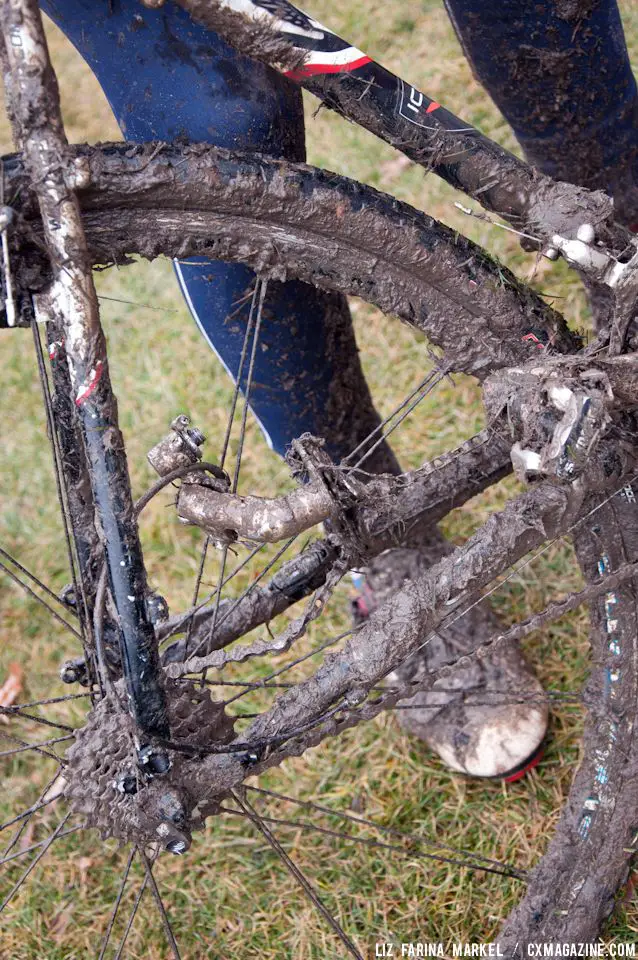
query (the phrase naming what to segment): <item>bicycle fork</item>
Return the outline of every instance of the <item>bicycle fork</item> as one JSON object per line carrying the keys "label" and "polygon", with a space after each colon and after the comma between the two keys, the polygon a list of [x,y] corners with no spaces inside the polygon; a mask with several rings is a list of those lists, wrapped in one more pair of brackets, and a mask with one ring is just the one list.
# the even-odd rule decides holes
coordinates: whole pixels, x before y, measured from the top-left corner
{"label": "bicycle fork", "polygon": [[[56,427],[59,444],[67,460],[75,456],[74,472],[88,476],[102,543],[107,580],[115,608],[118,640],[130,711],[137,727],[136,739],[139,759],[150,773],[161,773],[168,768],[168,757],[152,743],[169,737],[170,731],[154,630],[147,611],[147,581],[134,511],[123,439],[118,425],[117,406],[109,378],[106,347],[76,191],[87,183],[88,173],[68,156],[68,144],[63,127],[56,79],[50,61],[37,0],[0,0],[6,99],[17,146],[21,148],[40,208],[53,279],[46,293],[34,297],[36,319],[61,332],[60,341],[50,344],[50,354],[68,367],[68,377],[54,374],[54,387],[71,391],[66,403],[76,414],[81,436],[75,430],[75,444]],[[94,604],[97,577],[89,576],[93,593],[89,608]],[[86,565],[86,552],[78,560]]]}

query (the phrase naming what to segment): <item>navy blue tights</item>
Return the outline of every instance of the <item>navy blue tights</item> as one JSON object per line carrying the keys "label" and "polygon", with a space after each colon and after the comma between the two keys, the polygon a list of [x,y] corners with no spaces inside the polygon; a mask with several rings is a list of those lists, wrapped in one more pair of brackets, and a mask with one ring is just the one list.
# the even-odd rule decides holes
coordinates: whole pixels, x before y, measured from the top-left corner
{"label": "navy blue tights", "polygon": [[[536,165],[553,176],[607,189],[623,198],[627,220],[638,219],[636,194],[638,138],[637,97],[615,0],[515,0],[444,0],[459,36],[477,75],[512,126],[527,155]],[[181,136],[230,148],[250,149],[298,160],[304,157],[304,130],[300,93],[272,72],[235,54],[221,39],[193,23],[181,9],[170,3],[154,12],[131,0],[41,0],[43,10],[58,24],[96,74],[125,138],[133,141],[172,140]],[[292,439],[306,431],[327,437],[331,455],[341,459],[378,423],[356,358],[345,372],[333,363],[334,355],[354,356],[356,351],[346,302],[294,280],[269,287],[262,338],[265,349],[258,351],[251,405],[274,449],[281,454]],[[175,265],[180,286],[199,328],[232,377],[237,376],[248,305],[237,311],[255,279],[246,267],[201,260]],[[369,469],[398,469],[388,449],[381,451]],[[349,419],[343,399],[348,390],[362,415]]]}
{"label": "navy blue tights", "polygon": [[638,222],[638,98],[616,0],[514,0],[443,0],[464,51],[477,76],[511,126],[529,161],[552,177],[606,191],[617,199],[616,214],[630,226]]}

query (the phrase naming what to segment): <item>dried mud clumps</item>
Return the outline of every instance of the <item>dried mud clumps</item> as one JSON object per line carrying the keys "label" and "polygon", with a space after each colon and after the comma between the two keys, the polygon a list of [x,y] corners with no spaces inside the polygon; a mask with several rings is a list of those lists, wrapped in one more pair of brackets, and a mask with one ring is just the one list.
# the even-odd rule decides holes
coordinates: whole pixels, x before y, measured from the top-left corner
{"label": "dried mud clumps", "polygon": [[299,69],[305,61],[306,56],[279,35],[276,30],[266,19],[257,22],[244,15],[230,10],[211,0],[176,0],[196,22],[217,33],[245,56],[285,70]]}

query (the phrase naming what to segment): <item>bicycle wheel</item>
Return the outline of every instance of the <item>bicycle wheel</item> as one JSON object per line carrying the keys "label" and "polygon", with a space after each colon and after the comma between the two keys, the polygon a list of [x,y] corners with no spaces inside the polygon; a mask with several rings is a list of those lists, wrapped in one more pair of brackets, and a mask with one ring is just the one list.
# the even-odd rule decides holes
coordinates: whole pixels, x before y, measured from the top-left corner
{"label": "bicycle wheel", "polygon": [[[134,251],[146,256],[202,254],[241,260],[271,276],[293,275],[334,290],[361,296],[425,331],[443,353],[442,368],[470,373],[481,378],[500,368],[526,362],[541,342],[552,343],[557,353],[578,347],[559,317],[480,250],[423,215],[368,188],[310,168],[204,150],[173,151],[167,147],[153,160],[153,150],[109,147],[99,151],[81,151],[91,164],[92,186],[81,194],[88,238],[95,263],[118,262]],[[607,726],[590,723],[584,740],[586,756],[551,851],[529,879],[528,893],[502,937],[507,950],[544,938],[588,938],[594,935],[627,868],[633,819],[631,770],[636,748],[629,704],[635,701],[634,643],[636,638],[633,587],[624,584],[615,591],[614,614],[620,654],[609,648],[608,596],[596,601],[592,621],[594,669],[589,687],[593,708],[615,713],[613,739]],[[628,493],[610,502],[604,492],[589,508],[595,521],[576,527],[577,543],[582,570],[589,579],[603,558],[605,572],[634,561],[631,506]],[[322,735],[339,732],[358,718],[356,697],[345,707],[339,692],[339,720],[321,729]],[[276,748],[270,756],[251,757],[248,748],[239,761],[244,777],[278,759]],[[314,741],[292,726],[282,739],[291,755],[304,750]],[[17,275],[33,267],[34,250],[26,236],[22,248],[14,251]],[[448,488],[443,499],[461,501],[476,490],[477,478],[466,472],[452,497]],[[19,168],[6,164],[11,191],[26,194]],[[239,813],[263,829],[264,821],[239,794]],[[605,753],[606,795],[597,794],[601,749]],[[425,608],[411,628],[418,633],[428,626]],[[398,633],[403,629],[392,611],[385,629]],[[455,457],[470,465],[475,462],[476,448]],[[619,678],[602,683],[611,663]],[[547,532],[542,529],[533,545],[540,546]],[[98,730],[100,713],[97,706],[92,723]],[[29,202],[25,199],[21,210],[30,218]],[[505,872],[502,864],[480,867]],[[537,518],[530,519],[526,531],[538,526]],[[111,717],[105,727],[116,735]],[[527,553],[529,538],[518,547]],[[221,755],[214,762],[231,766]],[[373,699],[369,715],[378,710]]]}

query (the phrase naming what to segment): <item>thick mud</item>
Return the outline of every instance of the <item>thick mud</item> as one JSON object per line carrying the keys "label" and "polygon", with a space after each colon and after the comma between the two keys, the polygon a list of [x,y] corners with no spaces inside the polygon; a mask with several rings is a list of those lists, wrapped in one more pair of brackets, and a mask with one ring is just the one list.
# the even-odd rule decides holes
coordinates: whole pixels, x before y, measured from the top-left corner
{"label": "thick mud", "polygon": [[[90,164],[90,186],[79,193],[93,263],[125,262],[132,251],[146,257],[202,255],[246,263],[260,274],[279,281],[291,275],[327,290],[359,296],[423,331],[442,352],[441,366],[483,378],[495,370],[537,357],[539,346],[558,353],[573,353],[581,345],[560,316],[500,264],[468,240],[424,214],[373,189],[325,171],[251,155],[237,156],[215,148],[131,147],[77,148]],[[33,258],[42,259],[32,245],[31,251],[15,250],[16,268],[33,275]],[[15,187],[27,187],[17,167],[10,167]],[[21,210],[29,219],[31,232],[37,233],[37,218],[30,219],[28,199]]]}
{"label": "thick mud", "polygon": [[[626,879],[638,828],[638,729],[634,711],[638,696],[638,651],[637,584],[629,581],[590,604],[592,669],[585,693],[589,712],[582,748],[583,761],[576,775],[569,799],[548,850],[530,879],[527,894],[509,918],[499,938],[506,957],[526,957],[526,942],[594,942],[602,924],[614,908],[617,888]],[[638,559],[638,512],[632,484],[577,528],[573,539],[582,571],[589,582],[599,581],[601,574]]]}
{"label": "thick mud", "polygon": [[[319,98],[325,106],[367,129],[404,153],[427,170],[432,170],[489,209],[513,220],[517,226],[548,242],[555,233],[572,237],[582,222],[592,223],[604,238],[622,246],[623,241],[609,225],[612,202],[603,192],[583,190],[579,184],[594,188],[607,185],[580,168],[588,159],[579,160],[580,176],[573,176],[568,162],[551,170],[556,179],[570,182],[554,182],[539,172],[549,165],[533,168],[452,116],[452,130],[437,120],[437,111],[428,116],[428,124],[416,125],[404,118],[392,97],[374,93],[377,85],[393,90],[402,89],[403,82],[377,64],[370,82],[349,72],[296,75],[295,80]],[[223,9],[213,0],[177,0],[193,17],[205,26],[220,33],[229,44],[241,52],[256,51],[256,58],[278,69],[289,69],[296,55],[303,59],[304,51],[273,35],[272,27],[265,21],[257,23],[246,16]],[[569,64],[547,51],[548,64],[525,64],[524,57],[528,47],[517,43],[518,54],[506,48],[501,54],[513,60],[509,82],[532,82],[553,68],[557,83],[569,74]],[[560,16],[575,17],[579,24],[586,15],[589,3],[565,0]],[[491,93],[498,104],[498,90]]]}
{"label": "thick mud", "polygon": [[516,133],[529,163],[550,177],[593,190],[603,190],[616,200],[615,218],[621,223],[633,225],[638,218],[638,190],[634,181],[638,152],[635,130],[638,123],[638,102],[631,70],[626,66],[621,23],[615,12],[615,4],[602,4],[594,0],[558,0],[552,3],[522,0],[495,25],[479,6],[471,3],[466,7],[457,0],[447,0],[461,45],[477,76]]}

